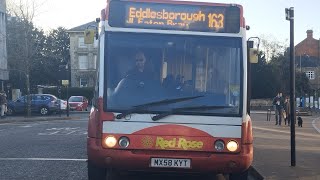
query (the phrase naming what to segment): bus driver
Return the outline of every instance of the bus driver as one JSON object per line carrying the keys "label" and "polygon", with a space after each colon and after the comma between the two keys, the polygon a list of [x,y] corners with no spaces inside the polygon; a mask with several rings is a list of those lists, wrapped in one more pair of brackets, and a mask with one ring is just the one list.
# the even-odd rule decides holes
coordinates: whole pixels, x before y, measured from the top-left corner
{"label": "bus driver", "polygon": [[151,67],[147,67],[146,64],[148,63],[146,58],[143,52],[137,52],[135,56],[135,67],[130,70],[127,72],[126,77],[131,78],[137,80],[141,80],[141,81],[150,79],[155,80],[155,76],[154,72],[153,72]]}

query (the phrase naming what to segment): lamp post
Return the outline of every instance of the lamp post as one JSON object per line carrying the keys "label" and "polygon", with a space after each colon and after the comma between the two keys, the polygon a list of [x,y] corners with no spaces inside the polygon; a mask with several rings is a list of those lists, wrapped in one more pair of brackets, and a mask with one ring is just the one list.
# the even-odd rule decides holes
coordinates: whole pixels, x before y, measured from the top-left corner
{"label": "lamp post", "polygon": [[7,85],[7,92],[8,90],[7,94],[7,98],[10,99],[11,99],[10,96],[11,98],[10,87],[11,89],[11,84],[9,83],[7,83],[6,87]]}
{"label": "lamp post", "polygon": [[[59,69],[61,76],[59,78],[59,88],[62,84],[62,86],[66,87],[67,95],[66,93],[67,103],[67,117],[69,117],[69,100],[68,102],[69,96],[69,88],[68,88],[70,83],[69,82],[69,63],[63,65],[59,65]],[[60,97],[61,95],[61,88],[60,90]]]}
{"label": "lamp post", "polygon": [[69,77],[69,63],[65,65],[63,65],[64,70],[64,74],[63,79],[62,81],[61,79],[62,85],[66,87],[66,91],[67,105],[67,117],[69,117],[69,86],[70,82]]}
{"label": "lamp post", "polygon": [[70,80],[69,76],[70,78],[69,74],[70,72],[69,71],[70,67],[69,69],[69,63],[66,65],[67,75],[68,82],[67,87],[67,117],[69,117],[69,109],[70,111],[69,106],[69,89]]}
{"label": "lamp post", "polygon": [[290,122],[291,136],[291,166],[296,166],[296,154],[295,135],[295,124],[294,122],[296,117],[295,98],[295,66],[294,47],[294,9],[295,8],[291,7],[285,9],[286,19],[286,20],[290,21],[290,112],[290,118],[291,124]]}

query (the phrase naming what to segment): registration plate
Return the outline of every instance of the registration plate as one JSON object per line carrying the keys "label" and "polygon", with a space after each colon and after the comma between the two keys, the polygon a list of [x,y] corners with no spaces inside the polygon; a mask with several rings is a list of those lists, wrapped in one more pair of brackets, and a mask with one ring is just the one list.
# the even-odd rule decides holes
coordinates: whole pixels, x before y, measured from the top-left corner
{"label": "registration plate", "polygon": [[191,160],[189,159],[181,159],[163,158],[151,158],[151,167],[155,167],[172,168],[191,168]]}

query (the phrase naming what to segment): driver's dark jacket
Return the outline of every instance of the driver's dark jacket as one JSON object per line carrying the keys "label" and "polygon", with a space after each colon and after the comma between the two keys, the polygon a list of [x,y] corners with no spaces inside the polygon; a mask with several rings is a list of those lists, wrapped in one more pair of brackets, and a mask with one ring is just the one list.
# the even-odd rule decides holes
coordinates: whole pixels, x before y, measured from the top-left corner
{"label": "driver's dark jacket", "polygon": [[155,77],[155,73],[150,70],[146,69],[142,72],[140,71],[136,68],[129,70],[126,75],[126,78],[128,78],[140,81],[150,80],[154,80],[156,79]]}

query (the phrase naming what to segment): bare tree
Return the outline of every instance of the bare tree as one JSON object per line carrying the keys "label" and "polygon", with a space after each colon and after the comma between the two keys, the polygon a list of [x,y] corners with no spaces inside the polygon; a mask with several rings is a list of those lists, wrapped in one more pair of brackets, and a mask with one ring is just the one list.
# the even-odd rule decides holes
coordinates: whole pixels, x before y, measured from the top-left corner
{"label": "bare tree", "polygon": [[266,61],[270,61],[272,58],[273,57],[279,54],[283,54],[285,51],[286,46],[284,44],[286,43],[278,41],[276,38],[270,35],[262,35],[260,39],[261,39],[261,49],[265,54]]}
{"label": "bare tree", "polygon": [[32,22],[33,22],[34,18],[38,16],[41,12],[41,7],[48,1],[46,0],[7,0],[7,7],[9,14],[11,14],[22,19],[22,20],[26,20]]}
{"label": "bare tree", "polygon": [[19,40],[16,44],[16,48],[22,50],[16,52],[17,56],[16,57],[21,67],[16,67],[12,69],[21,72],[26,76],[27,97],[27,116],[31,116],[31,110],[30,87],[30,71],[31,61],[34,57],[37,51],[37,45],[34,33],[34,28],[33,21],[36,15],[36,13],[44,2],[44,1],[40,2],[35,0],[7,0],[8,9],[8,15],[15,18],[22,26],[19,32],[20,34],[16,34],[16,36],[20,36]]}

